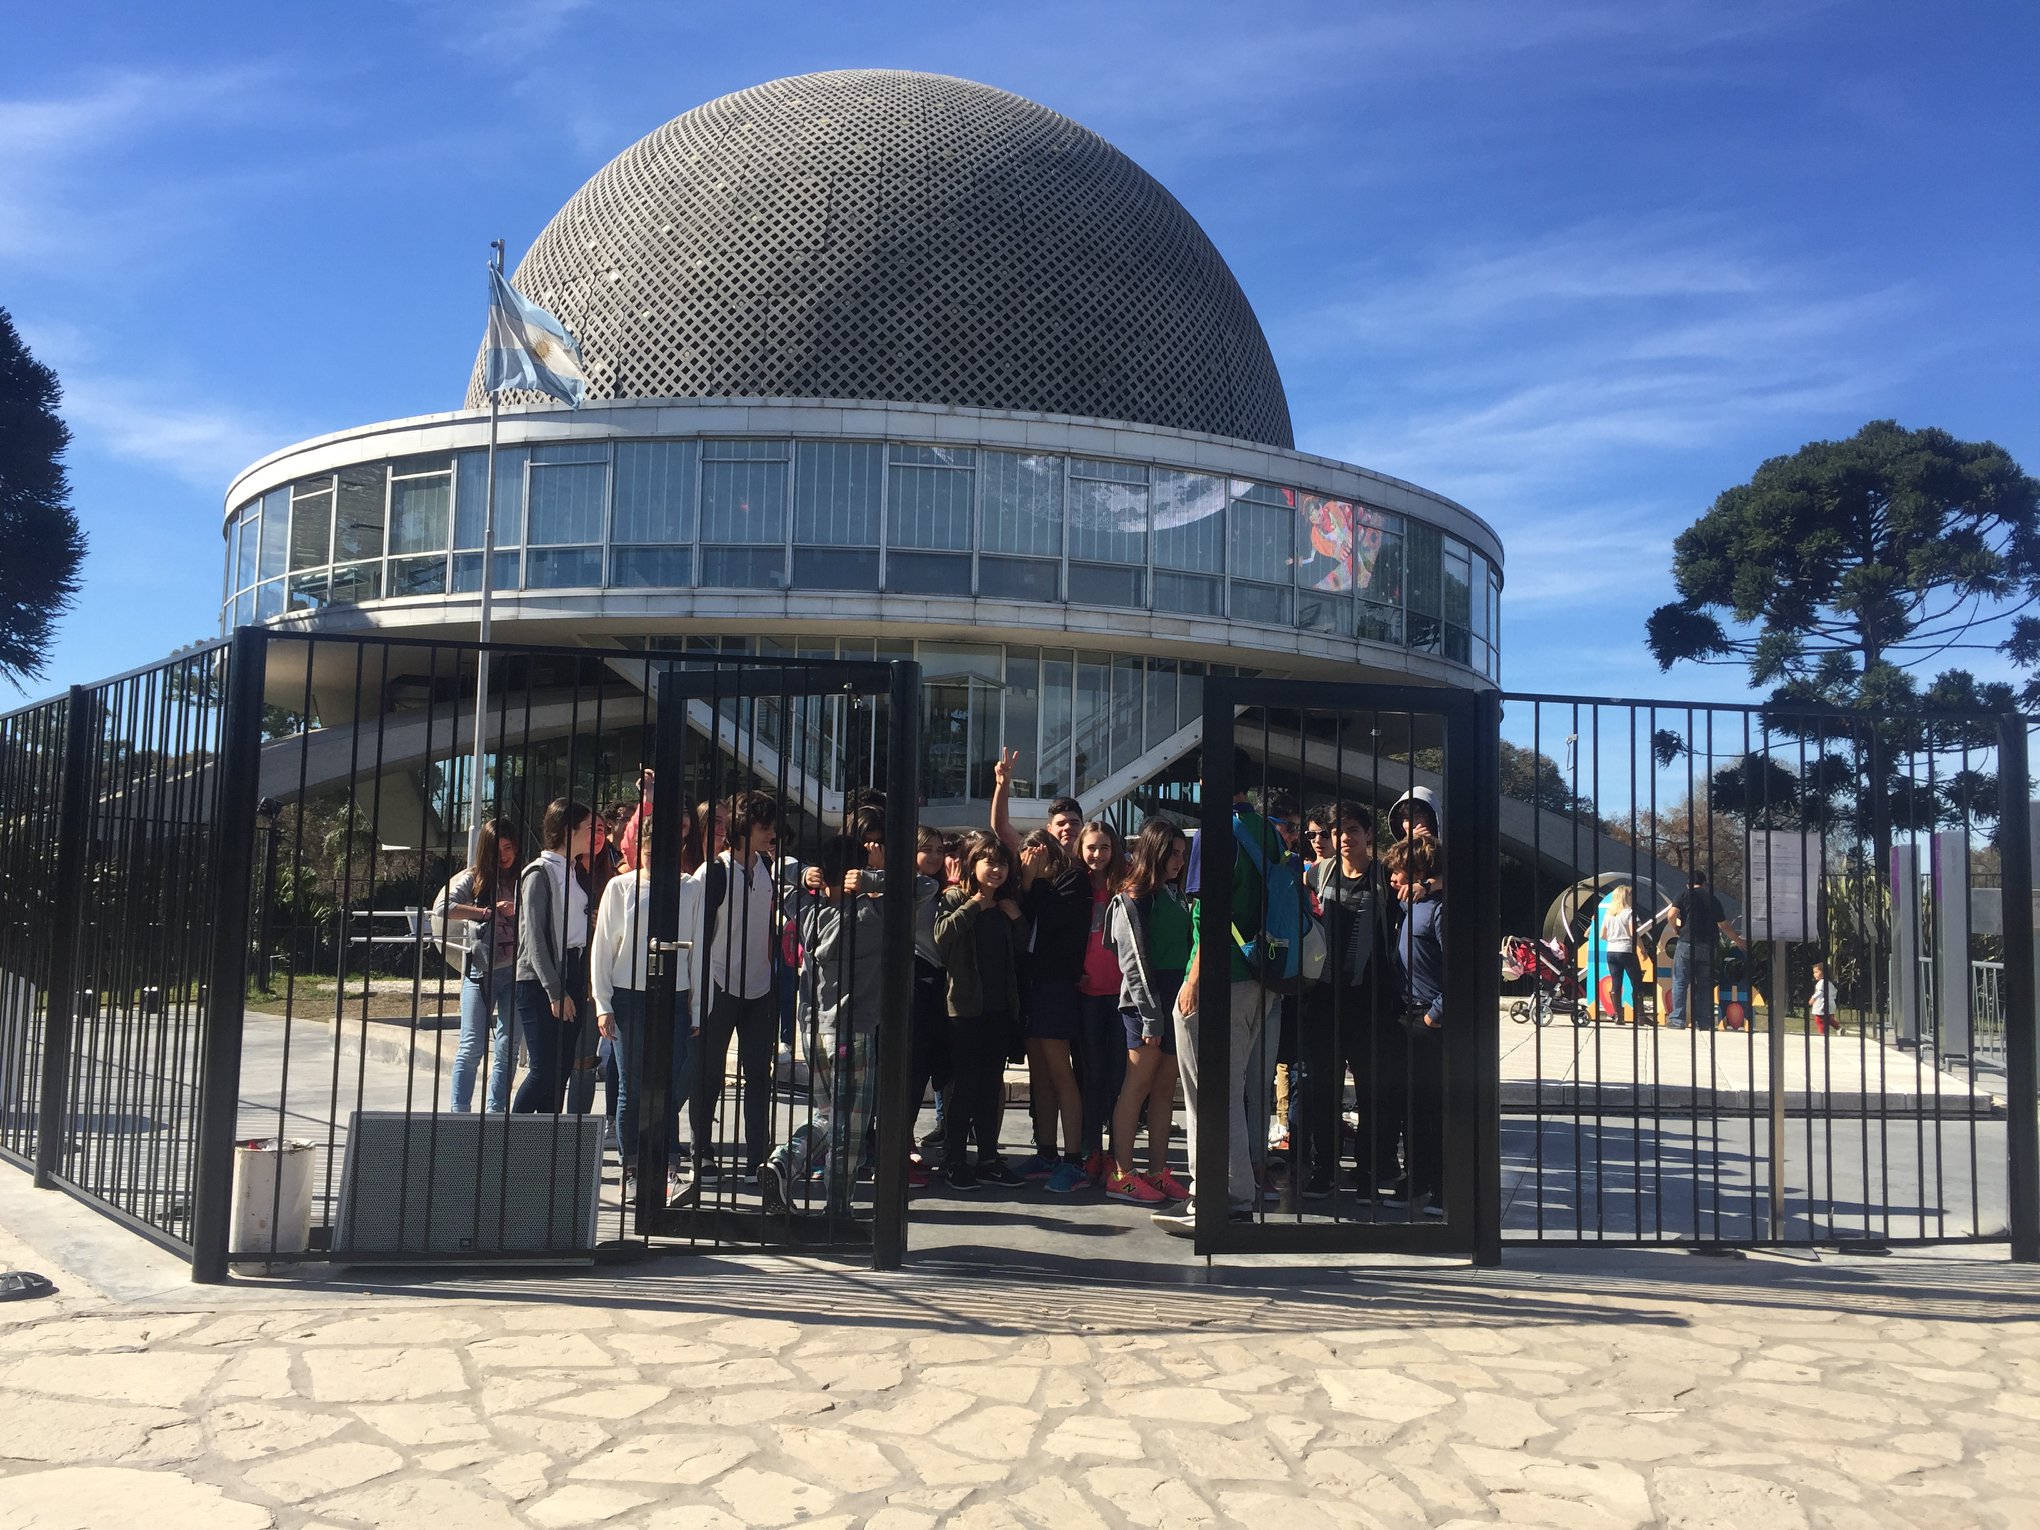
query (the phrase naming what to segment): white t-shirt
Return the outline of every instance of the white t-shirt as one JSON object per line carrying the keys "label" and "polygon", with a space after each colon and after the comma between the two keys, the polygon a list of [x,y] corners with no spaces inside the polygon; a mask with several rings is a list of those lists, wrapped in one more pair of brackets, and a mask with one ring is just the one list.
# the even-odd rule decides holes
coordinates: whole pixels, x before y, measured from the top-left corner
{"label": "white t-shirt", "polygon": [[[774,990],[772,958],[775,939],[776,882],[771,865],[762,857],[750,857],[748,865],[734,866],[727,851],[692,874],[703,885],[702,918],[715,927],[703,970],[715,988],[744,999],[756,999]],[[727,893],[720,908],[709,909],[706,894],[709,869],[721,865],[727,877]]]}
{"label": "white t-shirt", "polygon": [[1821,979],[1815,983],[1811,1000],[1810,1011],[1812,1015],[1831,1016],[1835,1013],[1836,989],[1831,980]]}
{"label": "white t-shirt", "polygon": [[1632,952],[1634,948],[1635,932],[1635,916],[1633,908],[1618,911],[1610,910],[1602,917],[1601,934],[1606,948],[1611,952]]}
{"label": "white t-shirt", "polygon": [[552,884],[556,909],[563,906],[567,913],[562,933],[567,949],[582,949],[588,941],[591,927],[587,894],[579,878],[571,874],[567,861],[561,852],[546,849],[539,857]]}

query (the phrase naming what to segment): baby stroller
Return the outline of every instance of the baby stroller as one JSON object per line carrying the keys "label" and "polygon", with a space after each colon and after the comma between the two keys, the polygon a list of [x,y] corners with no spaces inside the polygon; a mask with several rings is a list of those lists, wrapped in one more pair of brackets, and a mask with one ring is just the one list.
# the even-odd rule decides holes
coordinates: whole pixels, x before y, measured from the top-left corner
{"label": "baby stroller", "polygon": [[1577,1025],[1589,1023],[1591,1018],[1572,951],[1559,939],[1534,940],[1528,937],[1512,936],[1504,939],[1501,954],[1503,979],[1513,981],[1529,975],[1536,977],[1535,999],[1518,998],[1509,1010],[1515,1023],[1529,1023],[1534,1013],[1537,1025],[1548,1025],[1556,1014],[1565,1014]]}

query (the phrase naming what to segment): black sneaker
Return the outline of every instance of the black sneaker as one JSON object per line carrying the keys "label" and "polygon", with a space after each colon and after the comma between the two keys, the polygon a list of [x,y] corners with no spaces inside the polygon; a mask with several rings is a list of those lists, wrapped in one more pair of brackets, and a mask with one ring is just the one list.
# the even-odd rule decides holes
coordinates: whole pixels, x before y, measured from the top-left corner
{"label": "black sneaker", "polygon": [[1022,1187],[1028,1182],[999,1156],[980,1160],[976,1167],[976,1179],[982,1183],[1004,1187]]}
{"label": "black sneaker", "polygon": [[919,1145],[924,1151],[941,1148],[945,1140],[945,1131],[942,1123],[938,1122],[934,1130],[920,1138]]}
{"label": "black sneaker", "polygon": [[769,1161],[758,1168],[757,1175],[763,1210],[768,1215],[785,1214],[789,1209],[785,1191],[784,1173],[776,1163]]}
{"label": "black sneaker", "polygon": [[944,1171],[943,1178],[949,1189],[959,1192],[974,1192],[980,1188],[980,1181],[977,1173],[968,1163],[958,1162],[947,1167]]}
{"label": "black sneaker", "polygon": [[1301,1192],[1303,1198],[1307,1200],[1323,1200],[1332,1196],[1335,1189],[1330,1175],[1313,1175],[1304,1185]]}

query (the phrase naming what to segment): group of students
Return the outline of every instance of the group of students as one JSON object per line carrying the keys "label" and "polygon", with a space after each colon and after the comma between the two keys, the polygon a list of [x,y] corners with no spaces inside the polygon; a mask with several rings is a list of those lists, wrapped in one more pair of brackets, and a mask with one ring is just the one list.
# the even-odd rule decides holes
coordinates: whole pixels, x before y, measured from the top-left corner
{"label": "group of students", "polygon": [[[1191,1193],[1169,1157],[1178,1081],[1187,1097],[1190,1161],[1196,1154],[1200,845],[1166,818],[1149,819],[1129,841],[1067,797],[1051,803],[1046,827],[1019,835],[1006,810],[1015,757],[998,762],[990,826],[953,835],[922,827],[912,868],[888,882],[883,796],[865,792],[807,865],[780,856],[778,803],[757,790],[699,807],[669,831],[640,808],[615,826],[569,798],[547,806],[538,854],[520,868],[515,828],[499,818],[479,833],[474,863],[447,883],[437,913],[469,924],[451,1107],[470,1110],[485,1055],[488,1110],[589,1112],[603,1077],[627,1178],[636,1174],[652,960],[650,867],[671,854],[682,874],[677,927],[657,946],[672,953],[674,991],[666,1175],[668,1202],[682,1203],[720,1170],[714,1132],[734,1040],[741,1102],[739,1170],[770,1213],[788,1208],[811,1177],[823,1182],[826,1209],[845,1212],[873,1147],[885,897],[913,898],[912,1116],[934,1086],[937,1127],[914,1152],[909,1182],[961,1192],[1038,1183],[1057,1195],[1095,1187],[1112,1199],[1149,1206],[1170,1231],[1192,1224]],[[1266,1124],[1273,1085],[1293,1081],[1282,1107],[1304,1199],[1333,1194],[1348,1072],[1362,1121],[1351,1183],[1359,1199],[1440,1211],[1443,1187],[1438,1109],[1412,1108],[1440,1089],[1444,975],[1436,813],[1421,791],[1396,805],[1389,849],[1377,860],[1372,814],[1351,801],[1316,810],[1300,837],[1293,809],[1234,801],[1231,928],[1211,923],[1230,968],[1233,1077],[1229,1210],[1240,1217],[1279,1193]],[[1320,980],[1278,993],[1252,955],[1283,877],[1276,866],[1299,871],[1330,951]],[[804,1033],[811,1108],[781,1142],[773,1141],[773,1069],[788,997]],[[1031,1082],[1025,1153],[1008,1155],[1004,1070],[1024,1059]],[[527,1071],[511,1094],[520,1043]]]}

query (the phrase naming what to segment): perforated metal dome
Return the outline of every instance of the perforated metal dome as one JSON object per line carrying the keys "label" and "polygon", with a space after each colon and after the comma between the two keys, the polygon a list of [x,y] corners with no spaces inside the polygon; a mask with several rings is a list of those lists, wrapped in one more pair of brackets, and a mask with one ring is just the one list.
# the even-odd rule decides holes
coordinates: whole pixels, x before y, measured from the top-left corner
{"label": "perforated metal dome", "polygon": [[[1159,183],[1100,137],[1041,105],[982,84],[915,72],[869,70],[795,76],[740,91],[684,113],[621,154],[578,191],[530,247],[513,280],[578,335],[591,372],[590,399],[754,396],[886,400],[1028,410],[1171,426],[1289,448],[1294,443],[1286,396],[1262,330],[1236,280],[1200,226]],[[478,363],[467,403],[485,406]]]}

